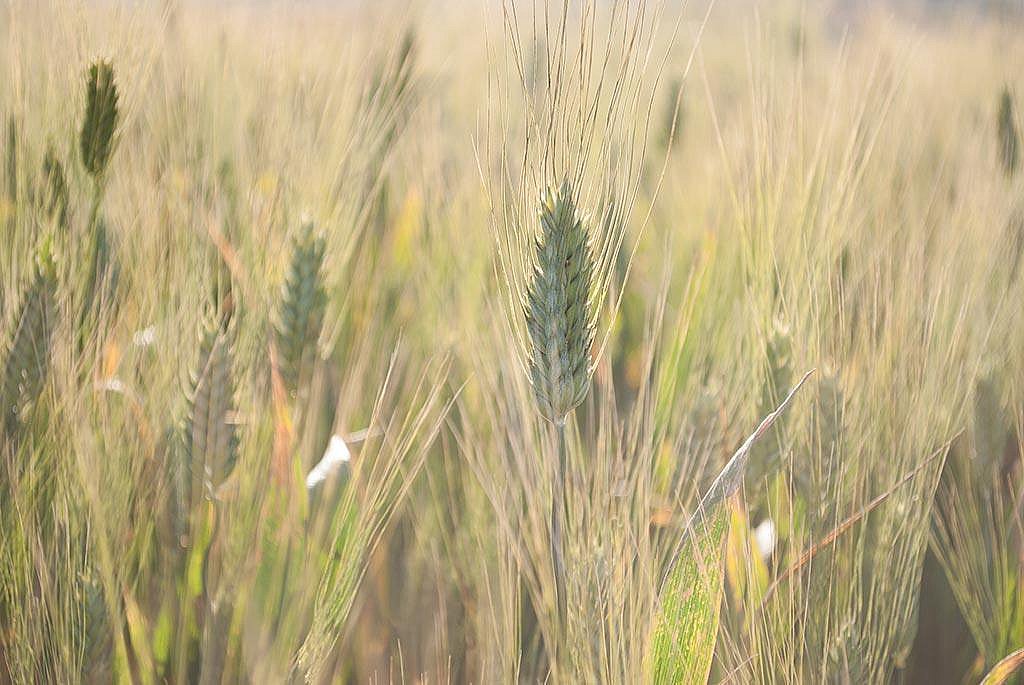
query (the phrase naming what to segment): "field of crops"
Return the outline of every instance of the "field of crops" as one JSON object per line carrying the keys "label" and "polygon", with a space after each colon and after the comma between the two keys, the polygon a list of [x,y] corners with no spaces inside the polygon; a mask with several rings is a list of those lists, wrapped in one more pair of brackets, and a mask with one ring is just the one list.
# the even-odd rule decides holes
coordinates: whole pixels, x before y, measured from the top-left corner
{"label": "field of crops", "polygon": [[1024,5],[948,5],[646,0],[394,0],[387,3],[9,0],[0,14],[0,683],[302,683],[1018,683],[1024,662]]}

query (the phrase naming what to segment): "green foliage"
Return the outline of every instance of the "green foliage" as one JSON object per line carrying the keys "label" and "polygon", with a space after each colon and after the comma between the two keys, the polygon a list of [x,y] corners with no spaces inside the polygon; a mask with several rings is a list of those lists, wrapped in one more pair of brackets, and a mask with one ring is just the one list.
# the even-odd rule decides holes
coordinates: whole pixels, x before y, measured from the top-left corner
{"label": "green foliage", "polygon": [[730,519],[728,501],[742,486],[756,442],[771,431],[809,376],[809,371],[795,387],[791,388],[777,408],[768,413],[755,432],[746,439],[704,495],[685,529],[681,548],[675,551],[660,587],[648,660],[648,669],[656,685],[682,683],[702,683],[707,681],[717,638],[724,575],[723,562],[723,549]]}
{"label": "green foliage", "polygon": [[[207,2],[161,11],[48,0],[20,4],[0,30],[0,62],[11,83],[0,92],[0,314],[0,682],[195,682],[776,683],[977,682],[1022,644],[1021,514],[1024,413],[1019,112],[1021,38],[1005,20],[911,23],[900,9],[885,16],[886,31],[835,32],[827,6],[774,7],[756,17],[710,9],[645,2],[504,3],[483,20],[454,3],[431,3],[427,13],[370,2],[363,12],[238,12]],[[775,408],[801,369],[821,369],[812,393],[727,461],[753,420]],[[929,533],[936,575],[919,582]],[[81,62],[86,54],[118,54],[116,74],[109,61]],[[307,206],[322,222],[295,222]]]}
{"label": "green foliage", "polygon": [[651,655],[651,682],[660,685],[707,682],[717,636],[723,584],[722,554],[729,521],[728,509],[725,502],[719,502],[704,516],[699,516],[691,528],[675,563],[669,571],[659,594],[659,608],[652,638]]}

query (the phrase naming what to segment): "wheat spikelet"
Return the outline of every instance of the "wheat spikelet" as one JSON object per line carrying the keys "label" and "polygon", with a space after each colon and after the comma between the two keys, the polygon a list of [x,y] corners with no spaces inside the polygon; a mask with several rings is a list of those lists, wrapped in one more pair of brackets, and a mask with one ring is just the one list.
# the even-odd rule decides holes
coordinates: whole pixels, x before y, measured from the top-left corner
{"label": "wheat spikelet", "polygon": [[1019,165],[1019,152],[1020,142],[1014,115],[1013,99],[1008,87],[1001,92],[997,119],[999,152],[1004,171],[1008,177],[1014,175]]}
{"label": "wheat spikelet", "polygon": [[83,664],[85,675],[89,674],[91,669],[102,670],[104,652],[111,648],[107,611],[101,584],[98,578],[94,574],[84,574],[79,580],[79,600],[82,606],[82,631],[84,638],[82,649],[88,659]]}
{"label": "wheat spikelet", "polygon": [[23,294],[11,329],[0,389],[0,408],[3,412],[0,425],[6,434],[14,427],[20,410],[24,403],[33,401],[41,390],[49,365],[49,352],[55,314],[56,270],[46,247],[40,253],[36,272]]}
{"label": "wheat spikelet", "polygon": [[1001,465],[1009,433],[1002,406],[996,371],[992,368],[987,368],[975,380],[973,410],[973,442],[974,448],[973,463],[978,480],[986,491],[996,475]]}
{"label": "wheat spikelet", "polygon": [[[204,497],[213,497],[217,489],[229,476],[237,459],[238,440],[234,419],[235,405],[233,371],[233,359],[228,334],[222,328],[219,317],[207,317],[202,326],[197,364],[190,378],[187,415],[183,429],[181,462],[178,466],[178,504],[181,515],[194,510]],[[183,525],[185,518],[181,518],[178,525]]]}
{"label": "wheat spikelet", "polygon": [[323,322],[326,297],[322,281],[322,270],[326,245],[323,237],[316,234],[312,223],[306,221],[293,242],[290,264],[282,289],[281,305],[275,323],[275,341],[279,357],[281,375],[290,393],[295,394],[309,376]]}
{"label": "wheat spikelet", "polygon": [[77,322],[78,348],[81,353],[92,343],[96,343],[95,334],[100,330],[100,324],[104,313],[116,304],[115,296],[120,275],[120,269],[114,248],[110,240],[110,233],[106,221],[97,214],[94,219],[91,233],[86,249],[87,253],[82,261],[84,272],[81,276],[84,284],[81,291]]}
{"label": "wheat spikelet", "polygon": [[818,384],[818,393],[812,408],[813,434],[820,457],[810,469],[797,469],[798,473],[809,472],[810,476],[806,489],[801,493],[806,504],[814,509],[814,516],[823,531],[834,525],[838,512],[839,504],[837,500],[839,485],[842,479],[840,451],[843,443],[844,411],[845,397],[838,373],[826,370],[822,374]]}
{"label": "wheat spikelet", "polygon": [[222,330],[227,331],[235,312],[236,304],[233,277],[229,266],[220,251],[212,247],[209,252],[209,259],[212,276],[209,290],[213,314],[220,320]]}
{"label": "wheat spikelet", "polygon": [[66,230],[68,223],[68,188],[64,168],[52,144],[47,147],[42,166],[42,178],[43,182],[42,195],[40,199],[42,209],[46,216],[55,226]]}
{"label": "wheat spikelet", "polygon": [[87,77],[87,104],[79,140],[83,165],[94,182],[90,212],[84,238],[84,254],[80,258],[81,270],[84,281],[76,323],[77,349],[80,354],[94,341],[103,307],[111,303],[117,274],[113,263],[107,227],[100,213],[104,183],[118,121],[118,93],[111,64],[102,60],[92,64]]}
{"label": "wheat spikelet", "polygon": [[18,188],[18,179],[17,175],[18,167],[18,130],[17,121],[13,113],[8,119],[5,165],[6,179],[6,189],[7,199],[13,208],[17,204]]}
{"label": "wheat spikelet", "polygon": [[527,292],[526,320],[530,343],[529,363],[531,383],[542,414],[557,425],[563,423],[567,415],[582,402],[588,392],[591,376],[591,350],[595,337],[593,285],[596,267],[583,217],[578,213],[572,186],[565,181],[557,191],[549,190],[544,197],[540,213],[541,231],[536,243],[536,255],[533,276]]}
{"label": "wheat spikelet", "polygon": [[[767,378],[762,387],[762,393],[758,410],[760,414],[767,414],[776,406],[793,382],[792,353],[792,340],[789,328],[777,320],[766,344]],[[750,461],[749,483],[758,494],[767,480],[776,472],[781,463],[780,440],[784,427],[784,418],[763,441],[753,449]]]}
{"label": "wheat spikelet", "polygon": [[102,177],[106,170],[113,145],[113,140],[118,120],[118,91],[115,83],[112,65],[104,59],[93,63],[90,67],[87,79],[87,105],[80,136],[80,146],[83,165],[88,173],[95,179]]}

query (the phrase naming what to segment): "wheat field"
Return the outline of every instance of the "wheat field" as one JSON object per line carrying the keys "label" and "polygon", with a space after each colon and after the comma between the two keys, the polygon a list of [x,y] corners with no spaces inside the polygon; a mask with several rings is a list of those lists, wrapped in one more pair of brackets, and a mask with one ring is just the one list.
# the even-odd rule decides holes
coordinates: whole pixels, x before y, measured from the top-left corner
{"label": "wheat field", "polygon": [[1014,0],[969,3],[610,0],[164,1],[7,0],[0,12],[0,683],[985,683],[1024,683],[1024,5]]}

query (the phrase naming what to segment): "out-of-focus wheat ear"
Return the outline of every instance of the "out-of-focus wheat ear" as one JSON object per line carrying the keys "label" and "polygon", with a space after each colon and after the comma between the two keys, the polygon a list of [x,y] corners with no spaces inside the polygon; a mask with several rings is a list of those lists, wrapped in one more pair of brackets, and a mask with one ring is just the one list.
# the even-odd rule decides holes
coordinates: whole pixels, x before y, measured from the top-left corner
{"label": "out-of-focus wheat ear", "polygon": [[1009,178],[1015,174],[1020,164],[1020,141],[1014,113],[1013,97],[1008,87],[1004,87],[1000,97],[997,119],[998,133],[998,140],[1000,159],[1005,173]]}
{"label": "out-of-focus wheat ear", "polygon": [[[822,373],[818,383],[818,392],[813,405],[812,415],[817,448],[822,454],[815,468],[809,469],[811,475],[810,488],[802,493],[806,503],[816,505],[816,512],[820,523],[827,524],[834,521],[839,505],[837,497],[844,475],[841,471],[845,416],[845,397],[839,372],[827,368]],[[828,487],[829,483],[835,484],[831,493]],[[797,473],[809,470],[797,468]]]}
{"label": "out-of-focus wheat ear", "polygon": [[5,154],[6,197],[12,212],[17,203],[18,187],[18,130],[16,117],[12,113],[8,118]]}
{"label": "out-of-focus wheat ear", "polygon": [[113,263],[107,227],[100,214],[100,207],[107,170],[114,145],[119,114],[118,107],[119,98],[112,65],[101,59],[90,66],[86,83],[87,97],[86,108],[79,140],[83,166],[93,181],[92,201],[84,237],[84,247],[80,256],[82,286],[76,322],[76,350],[81,356],[91,344],[99,342],[96,337],[105,307],[113,304],[113,293],[117,273]]}
{"label": "out-of-focus wheat ear", "polygon": [[118,92],[111,63],[101,59],[90,66],[87,78],[87,105],[80,136],[80,146],[83,165],[88,173],[95,179],[102,178],[107,168],[114,141],[114,137],[118,121]]}
{"label": "out-of-focus wheat ear", "polygon": [[36,271],[22,294],[21,300],[9,329],[2,379],[0,379],[0,408],[2,415],[0,426],[4,434],[8,434],[16,427],[22,408],[36,400],[40,393],[49,368],[50,348],[56,313],[56,270],[48,242],[45,242],[38,255]]}
{"label": "out-of-focus wheat ear", "polygon": [[110,242],[108,225],[101,215],[94,219],[92,231],[86,247],[88,252],[83,261],[84,271],[80,276],[82,285],[76,327],[79,354],[92,343],[98,342],[95,338],[100,329],[100,324],[103,317],[115,303],[115,295],[120,272],[113,247]]}
{"label": "out-of-focus wheat ear", "polygon": [[233,359],[229,334],[222,329],[220,317],[204,318],[200,336],[198,360],[191,375],[188,396],[188,409],[183,432],[183,466],[187,471],[187,478],[183,474],[179,481],[188,490],[178,497],[183,505],[187,504],[189,512],[194,511],[203,498],[212,498],[231,473],[237,460],[238,442],[236,423]]}
{"label": "out-of-focus wheat ear", "polygon": [[974,388],[972,425],[974,454],[972,462],[978,482],[983,492],[988,493],[1001,465],[1010,431],[1002,405],[997,375],[992,365],[981,371],[975,381]]}
{"label": "out-of-focus wheat ear", "polygon": [[305,221],[293,242],[289,265],[282,289],[281,301],[275,322],[275,340],[282,378],[289,393],[295,396],[309,379],[316,356],[319,339],[323,323],[326,299],[322,275],[326,244],[324,238],[315,232],[313,222]]}
{"label": "out-of-focus wheat ear", "polygon": [[[111,640],[107,610],[100,581],[92,576],[86,576],[79,579],[81,587],[83,634],[83,652],[86,657],[83,662],[83,675],[97,675],[105,664],[104,656],[111,648]],[[97,679],[88,682],[99,682]]]}
{"label": "out-of-focus wheat ear", "polygon": [[209,254],[212,275],[211,279],[210,292],[213,314],[219,319],[222,330],[227,331],[232,321],[235,310],[235,297],[233,279],[230,268],[220,251],[216,247],[212,247]]}
{"label": "out-of-focus wheat ear", "polygon": [[[767,376],[763,385],[760,402],[758,409],[759,414],[766,414],[776,406],[793,382],[792,349],[792,338],[788,327],[778,319],[774,324],[772,332],[766,344],[765,352],[767,365]],[[784,419],[773,427],[773,431],[751,451],[748,482],[755,493],[760,493],[765,481],[775,473],[781,464],[780,438],[784,430]]]}
{"label": "out-of-focus wheat ear", "polygon": [[175,424],[170,424],[163,429],[156,446],[156,453],[162,470],[160,474],[162,488],[161,497],[157,511],[157,531],[164,550],[173,556],[181,551],[181,542],[189,534],[190,482],[189,468],[186,463],[185,446],[185,421]]}
{"label": "out-of-focus wheat ear", "polygon": [[537,239],[534,271],[528,288],[525,314],[530,345],[529,354],[530,379],[541,412],[548,420],[561,425],[569,413],[585,399],[591,380],[591,355],[595,333],[595,306],[593,291],[596,267],[584,218],[578,212],[573,187],[566,180],[557,190],[549,189],[542,200],[540,215],[541,231]]}
{"label": "out-of-focus wheat ear", "polygon": [[63,231],[67,231],[68,223],[68,212],[69,200],[68,189],[64,167],[52,144],[47,147],[42,166],[41,208],[51,225]]}

